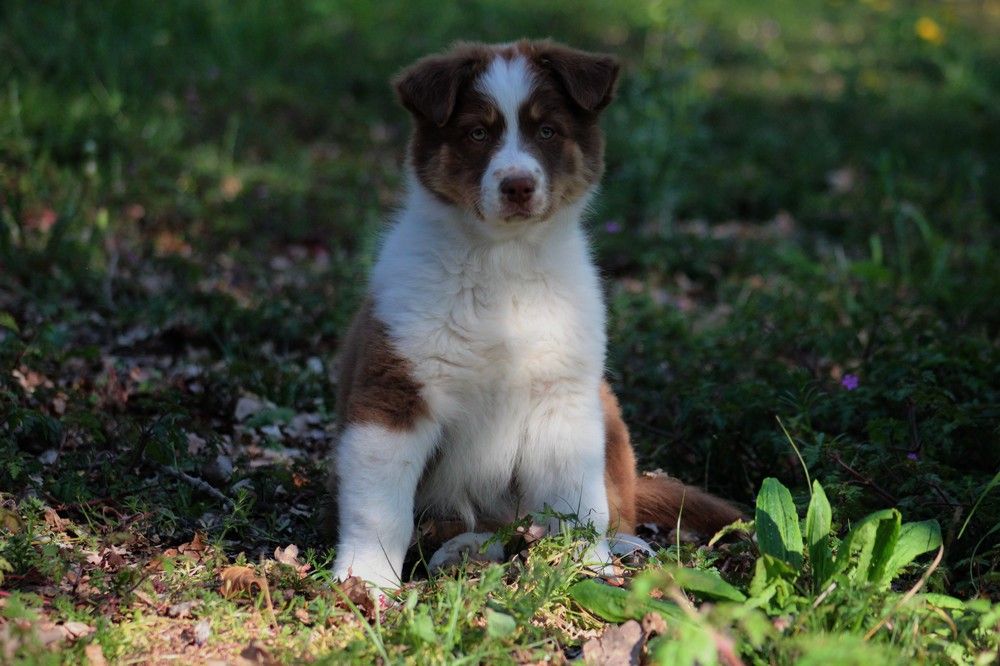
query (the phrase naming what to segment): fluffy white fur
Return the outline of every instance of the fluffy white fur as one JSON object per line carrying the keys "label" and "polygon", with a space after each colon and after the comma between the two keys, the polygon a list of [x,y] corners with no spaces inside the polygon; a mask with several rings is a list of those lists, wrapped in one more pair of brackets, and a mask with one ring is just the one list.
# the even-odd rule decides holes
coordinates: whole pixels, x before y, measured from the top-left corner
{"label": "fluffy white fur", "polygon": [[[577,515],[604,534],[609,521],[604,475],[604,426],[599,394],[605,358],[605,311],[598,278],[580,222],[588,197],[560,210],[549,219],[511,223],[489,218],[483,220],[438,200],[411,175],[405,205],[385,239],[370,280],[377,318],[385,324],[397,352],[410,362],[431,416],[406,434],[370,425],[349,425],[338,450],[341,533],[334,573],[343,578],[351,573],[382,586],[398,584],[402,560],[412,534],[414,510],[462,517],[471,531],[480,518],[506,520],[548,508]],[[523,160],[517,147],[516,110],[529,90],[524,65],[492,66],[481,82],[508,116],[503,159]],[[602,564],[610,561],[606,542],[590,554]]]}

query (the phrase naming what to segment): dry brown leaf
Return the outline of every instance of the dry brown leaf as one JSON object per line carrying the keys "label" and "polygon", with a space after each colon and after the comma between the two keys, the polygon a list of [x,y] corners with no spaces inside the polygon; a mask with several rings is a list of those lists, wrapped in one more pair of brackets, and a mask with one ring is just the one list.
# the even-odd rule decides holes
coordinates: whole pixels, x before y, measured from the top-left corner
{"label": "dry brown leaf", "polygon": [[[42,645],[47,646],[58,643],[69,637],[69,632],[62,626],[48,621],[44,621],[34,626],[34,636]],[[31,626],[26,622],[21,628],[26,629]]]}
{"label": "dry brown leaf", "polygon": [[234,565],[225,568],[220,575],[222,581],[220,592],[223,596],[229,598],[244,592],[251,593],[253,586],[257,586],[263,594],[272,625],[277,625],[268,584],[265,578],[257,575],[251,567]]}
{"label": "dry brown leaf", "polygon": [[299,549],[295,544],[291,544],[283,549],[279,547],[275,549],[274,557],[280,563],[294,568],[298,574],[300,578],[304,578],[311,565],[307,563],[303,563],[298,560]]}
{"label": "dry brown leaf", "polygon": [[189,616],[193,608],[201,604],[201,600],[190,600],[188,601],[182,602],[169,606],[167,610],[168,616],[181,619],[185,618]]}
{"label": "dry brown leaf", "polygon": [[208,618],[204,618],[192,627],[187,627],[181,631],[181,638],[189,644],[200,646],[204,645],[208,640],[211,635],[211,623]]}
{"label": "dry brown leaf", "polygon": [[68,523],[68,521],[60,517],[57,512],[53,509],[46,507],[44,513],[44,520],[47,526],[54,530],[59,531],[63,531]]}
{"label": "dry brown leaf", "polygon": [[61,625],[61,628],[66,638],[73,640],[88,635],[96,630],[92,627],[84,623],[75,621],[68,621]]}
{"label": "dry brown leaf", "polygon": [[644,641],[643,631],[639,623],[632,619],[619,626],[609,625],[600,636],[589,640],[583,645],[583,662],[589,665],[614,666],[624,665],[638,666]]}
{"label": "dry brown leaf", "polygon": [[667,629],[666,623],[662,616],[658,613],[649,612],[643,618],[641,624],[643,631],[647,639],[654,635],[662,635],[666,633]]}
{"label": "dry brown leaf", "polygon": [[223,596],[228,598],[246,592],[251,592],[254,585],[263,590],[267,585],[266,580],[256,574],[256,573],[251,567],[234,565],[225,568],[220,575],[222,582],[220,592]]}
{"label": "dry brown leaf", "polygon": [[375,615],[375,608],[374,601],[366,584],[361,578],[352,575],[340,584],[340,590],[361,612],[367,619],[374,619]]}
{"label": "dry brown leaf", "polygon": [[207,550],[207,546],[204,542],[204,539],[201,532],[196,532],[190,543],[179,545],[176,549],[178,553],[183,554],[192,555],[196,557]]}
{"label": "dry brown leaf", "polygon": [[104,657],[101,645],[98,643],[90,643],[84,648],[84,652],[88,666],[105,666],[107,662]]}
{"label": "dry brown leaf", "polygon": [[245,648],[241,652],[236,662],[240,666],[260,665],[263,666],[279,666],[280,662],[274,658],[262,644],[258,641],[254,640]]}

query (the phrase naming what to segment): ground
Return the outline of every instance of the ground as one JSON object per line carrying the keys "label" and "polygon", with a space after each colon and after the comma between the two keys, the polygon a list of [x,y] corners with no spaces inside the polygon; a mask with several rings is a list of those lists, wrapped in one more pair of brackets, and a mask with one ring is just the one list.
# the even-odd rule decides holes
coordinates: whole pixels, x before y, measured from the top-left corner
{"label": "ground", "polygon": [[[1000,307],[1000,2],[866,2],[493,1],[471,4],[310,2],[38,3],[10,0],[0,7],[0,662],[290,662],[522,663],[645,656],[666,663],[973,663],[996,659],[1000,584]],[[362,290],[380,229],[397,199],[408,120],[385,82],[400,66],[457,38],[504,40],[545,35],[623,58],[620,96],[607,112],[608,172],[589,226],[611,305],[609,378],[620,397],[644,469],[660,468],[740,503],[756,523],[718,543],[647,533],[662,549],[655,557],[630,559],[627,591],[592,585],[574,554],[587,533],[560,534],[528,548],[509,547],[510,560],[417,579],[380,609],[355,587],[332,585],[324,461],[335,426],[334,354]]]}

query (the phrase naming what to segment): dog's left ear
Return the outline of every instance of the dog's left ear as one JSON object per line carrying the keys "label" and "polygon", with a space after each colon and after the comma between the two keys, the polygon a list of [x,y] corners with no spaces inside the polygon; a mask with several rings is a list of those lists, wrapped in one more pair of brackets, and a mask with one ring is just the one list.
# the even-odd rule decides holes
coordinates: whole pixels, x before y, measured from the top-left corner
{"label": "dog's left ear", "polygon": [[539,67],[552,73],[555,78],[560,81],[571,99],[585,111],[596,113],[604,109],[613,99],[620,67],[616,58],[610,55],[585,52],[553,43],[543,43],[538,49],[535,60]]}
{"label": "dog's left ear", "polygon": [[429,121],[441,128],[446,124],[453,113],[460,88],[471,80],[483,66],[485,61],[482,50],[477,44],[456,44],[450,53],[422,58],[402,71],[393,78],[392,83],[403,106],[418,118]]}

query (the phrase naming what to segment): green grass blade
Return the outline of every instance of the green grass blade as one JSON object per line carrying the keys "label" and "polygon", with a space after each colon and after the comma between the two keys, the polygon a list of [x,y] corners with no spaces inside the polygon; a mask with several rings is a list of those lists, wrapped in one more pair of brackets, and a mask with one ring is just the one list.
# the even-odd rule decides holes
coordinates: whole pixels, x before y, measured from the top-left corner
{"label": "green grass blade", "polygon": [[963,524],[958,534],[957,539],[961,539],[970,521],[977,511],[982,501],[989,492],[1000,483],[1000,470],[998,470],[994,477],[989,481],[984,489],[980,494],[972,509]]}

